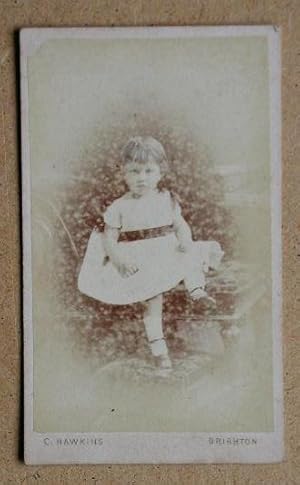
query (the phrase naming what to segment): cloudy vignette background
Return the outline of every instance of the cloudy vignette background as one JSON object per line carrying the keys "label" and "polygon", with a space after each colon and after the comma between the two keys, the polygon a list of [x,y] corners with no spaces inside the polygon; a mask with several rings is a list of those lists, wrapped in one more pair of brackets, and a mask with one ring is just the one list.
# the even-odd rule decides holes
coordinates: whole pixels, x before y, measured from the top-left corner
{"label": "cloudy vignette background", "polygon": [[[73,40],[48,41],[29,60],[29,89],[32,184],[34,303],[34,345],[35,426],[38,431],[58,431],[127,430],[262,431],[272,429],[272,414],[270,314],[257,311],[252,324],[262,343],[257,350],[252,330],[244,340],[246,347],[234,349],[241,371],[232,387],[233,364],[212,379],[204,376],[202,385],[191,393],[192,408],[185,408],[188,389],[176,389],[179,405],[172,410],[167,421],[163,410],[174,390],[168,391],[162,401],[153,398],[152,413],[132,412],[132,402],[128,402],[112,421],[110,413],[111,403],[122,402],[136,390],[118,387],[112,393],[110,380],[99,376],[93,348],[78,344],[80,331],[70,336],[70,322],[74,321],[74,310],[62,297],[65,291],[56,275],[59,271],[56,263],[63,250],[57,246],[57,216],[68,217],[81,219],[80,210],[76,205],[77,194],[99,164],[107,165],[112,180],[118,170],[117,154],[124,141],[142,127],[166,141],[168,153],[175,169],[174,189],[183,167],[191,168],[194,182],[200,180],[199,192],[204,186],[221,198],[220,227],[224,222],[224,241],[233,256],[260,266],[267,277],[270,270],[269,170],[269,140],[267,46],[264,38],[120,41]],[[221,382],[223,391],[220,396],[226,404],[221,412],[216,405],[211,406]],[[252,366],[252,381],[247,383],[248,365]],[[252,351],[256,349],[256,354],[247,356],[247,342]],[[96,194],[105,192],[101,187],[100,180]],[[201,386],[209,390],[204,399]],[[76,232],[70,236],[76,243]],[[85,233],[91,228],[86,224]]]}

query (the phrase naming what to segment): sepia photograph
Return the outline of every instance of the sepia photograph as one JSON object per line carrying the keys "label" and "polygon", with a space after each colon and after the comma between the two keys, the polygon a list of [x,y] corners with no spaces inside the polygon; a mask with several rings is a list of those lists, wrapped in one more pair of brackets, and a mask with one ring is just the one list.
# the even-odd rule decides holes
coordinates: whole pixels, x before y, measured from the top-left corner
{"label": "sepia photograph", "polygon": [[20,34],[21,70],[23,263],[25,422],[25,459],[27,463],[105,463],[274,462],[283,460],[281,329],[281,205],[280,102],[280,31],[274,26],[228,27],[49,28],[23,29]]}

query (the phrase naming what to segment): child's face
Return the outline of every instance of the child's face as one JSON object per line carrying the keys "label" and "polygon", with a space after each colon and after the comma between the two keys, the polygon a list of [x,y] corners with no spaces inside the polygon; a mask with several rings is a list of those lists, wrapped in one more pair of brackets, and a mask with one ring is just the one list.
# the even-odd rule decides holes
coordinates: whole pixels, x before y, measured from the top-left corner
{"label": "child's face", "polygon": [[150,191],[155,189],[162,176],[161,173],[160,167],[155,161],[150,161],[146,163],[130,162],[126,164],[124,169],[125,173],[125,179],[128,186],[131,192],[136,195],[140,196],[144,195]]}

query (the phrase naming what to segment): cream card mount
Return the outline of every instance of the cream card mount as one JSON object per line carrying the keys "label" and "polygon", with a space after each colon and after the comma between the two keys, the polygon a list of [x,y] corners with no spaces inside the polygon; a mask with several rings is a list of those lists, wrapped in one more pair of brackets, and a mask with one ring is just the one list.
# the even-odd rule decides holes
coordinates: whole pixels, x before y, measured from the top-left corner
{"label": "cream card mount", "polygon": [[228,26],[224,27],[105,28],[27,28],[20,31],[21,70],[22,176],[25,430],[25,462],[29,464],[112,463],[269,463],[283,460],[283,416],[281,334],[281,220],[280,31],[275,26]]}

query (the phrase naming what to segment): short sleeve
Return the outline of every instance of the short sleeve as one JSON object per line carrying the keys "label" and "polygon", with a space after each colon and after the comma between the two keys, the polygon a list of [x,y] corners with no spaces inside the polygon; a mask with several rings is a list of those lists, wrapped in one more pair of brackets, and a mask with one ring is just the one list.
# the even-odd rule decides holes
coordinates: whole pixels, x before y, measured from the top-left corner
{"label": "short sleeve", "polygon": [[106,224],[111,227],[120,229],[122,227],[121,216],[120,208],[118,202],[119,201],[115,201],[107,208],[103,215],[104,220],[105,224]]}

